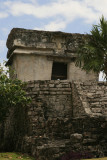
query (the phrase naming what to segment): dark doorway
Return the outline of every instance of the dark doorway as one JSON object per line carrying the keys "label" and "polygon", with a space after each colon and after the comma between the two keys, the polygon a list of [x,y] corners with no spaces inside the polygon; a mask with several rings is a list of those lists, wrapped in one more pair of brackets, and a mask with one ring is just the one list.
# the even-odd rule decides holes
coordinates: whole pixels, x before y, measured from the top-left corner
{"label": "dark doorway", "polygon": [[67,79],[67,64],[66,63],[54,62],[53,63],[52,74],[51,79],[53,80],[57,80],[58,79],[63,80]]}

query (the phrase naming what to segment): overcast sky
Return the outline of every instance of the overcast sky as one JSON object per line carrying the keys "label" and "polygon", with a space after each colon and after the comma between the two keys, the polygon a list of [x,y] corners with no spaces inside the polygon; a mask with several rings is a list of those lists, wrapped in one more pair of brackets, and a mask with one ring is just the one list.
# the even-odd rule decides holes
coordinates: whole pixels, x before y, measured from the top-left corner
{"label": "overcast sky", "polygon": [[21,28],[41,30],[56,31],[61,31],[73,33],[89,33],[91,29],[93,24],[98,24],[99,20],[103,14],[106,19],[107,17],[107,0],[0,0],[0,62],[7,59],[6,58],[6,52],[7,54],[6,42],[8,35],[12,28]]}

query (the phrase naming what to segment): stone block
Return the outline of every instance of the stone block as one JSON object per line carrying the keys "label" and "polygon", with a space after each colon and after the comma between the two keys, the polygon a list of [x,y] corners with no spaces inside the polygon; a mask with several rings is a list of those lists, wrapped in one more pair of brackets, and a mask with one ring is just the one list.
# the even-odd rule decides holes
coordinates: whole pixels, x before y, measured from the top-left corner
{"label": "stone block", "polygon": [[50,89],[51,88],[54,88],[55,86],[54,82],[53,84],[49,84]]}
{"label": "stone block", "polygon": [[71,92],[62,92],[62,94],[67,95],[71,95]]}
{"label": "stone block", "polygon": [[50,94],[51,95],[56,95],[56,92],[54,91],[55,92],[51,91]]}
{"label": "stone block", "polygon": [[83,136],[82,134],[74,133],[75,134],[71,134],[70,137],[71,143],[75,143],[82,142]]}

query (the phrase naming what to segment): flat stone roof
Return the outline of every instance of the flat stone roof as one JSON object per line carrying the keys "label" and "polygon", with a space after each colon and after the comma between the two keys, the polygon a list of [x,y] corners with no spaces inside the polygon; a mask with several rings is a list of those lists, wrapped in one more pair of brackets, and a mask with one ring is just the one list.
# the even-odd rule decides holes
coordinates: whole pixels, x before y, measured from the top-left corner
{"label": "flat stone roof", "polygon": [[65,46],[65,49],[68,50],[73,51],[71,52],[76,52],[76,51],[78,47],[81,43],[84,43],[84,40],[90,35],[86,34],[72,33],[68,33],[57,31],[53,32],[49,31],[44,31],[32,30],[20,28],[13,28],[10,33],[8,37],[7,42],[6,44],[8,49],[7,58],[9,58],[12,52],[15,48],[20,47],[24,47],[28,48],[26,47],[31,48],[31,47],[38,48],[42,48],[42,44],[46,45],[45,46],[44,48],[48,48],[55,49],[55,40],[58,39],[58,38],[63,40],[63,39],[65,40],[60,43],[64,46]]}

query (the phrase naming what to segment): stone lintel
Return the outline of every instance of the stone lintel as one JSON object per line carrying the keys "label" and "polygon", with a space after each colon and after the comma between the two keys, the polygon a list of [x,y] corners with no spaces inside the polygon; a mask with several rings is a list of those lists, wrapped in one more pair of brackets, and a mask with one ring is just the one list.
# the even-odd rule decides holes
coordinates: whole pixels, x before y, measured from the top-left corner
{"label": "stone lintel", "polygon": [[64,58],[64,61],[70,62],[75,60],[74,59],[78,56],[74,53],[66,52],[66,54],[63,50],[63,52],[59,50],[60,51],[56,51],[56,52],[52,49],[46,48],[48,49],[38,48],[40,49],[36,48],[32,47],[33,48],[27,47],[19,47],[15,48],[14,46],[15,49],[14,50],[11,54],[7,63],[6,64],[6,65],[10,65],[13,59],[13,56],[16,55],[21,55],[19,54],[24,55],[29,55],[33,54],[31,55],[42,56],[47,56],[48,60],[52,60],[52,61],[56,59],[57,62],[57,58],[60,58],[60,61],[62,58],[62,62]]}

